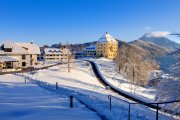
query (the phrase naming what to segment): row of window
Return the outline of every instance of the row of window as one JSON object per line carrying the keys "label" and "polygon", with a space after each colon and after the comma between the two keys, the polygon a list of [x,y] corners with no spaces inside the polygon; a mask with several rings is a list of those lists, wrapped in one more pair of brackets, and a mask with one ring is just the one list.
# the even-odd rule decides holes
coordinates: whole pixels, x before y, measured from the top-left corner
{"label": "row of window", "polygon": [[[26,55],[22,55],[22,59],[25,60],[26,59]],[[32,58],[32,55],[30,55],[30,58]]]}
{"label": "row of window", "polygon": [[84,54],[87,55],[96,55],[96,53],[90,53],[88,54]]}
{"label": "row of window", "polygon": [[67,56],[67,54],[59,55],[60,54],[56,55],[45,55],[48,56]]}
{"label": "row of window", "polygon": [[[108,48],[102,47],[97,47],[97,49],[104,49],[102,48],[106,49]],[[112,47],[112,49],[117,49],[117,47]]]}
{"label": "row of window", "polygon": [[62,60],[67,58],[45,58],[48,60]]}
{"label": "row of window", "polygon": [[83,51],[87,53],[92,52],[97,52],[95,51]]}
{"label": "row of window", "polygon": [[117,46],[117,44],[109,44],[103,43],[105,44],[97,44],[97,46],[99,46],[110,45]]}
{"label": "row of window", "polygon": [[[110,54],[107,56],[116,56],[114,54]],[[98,55],[98,56],[102,55],[102,53],[96,55]]]}
{"label": "row of window", "polygon": [[[98,53],[101,52],[102,54],[103,51],[97,51]],[[104,51],[104,52],[105,52],[106,51]]]}

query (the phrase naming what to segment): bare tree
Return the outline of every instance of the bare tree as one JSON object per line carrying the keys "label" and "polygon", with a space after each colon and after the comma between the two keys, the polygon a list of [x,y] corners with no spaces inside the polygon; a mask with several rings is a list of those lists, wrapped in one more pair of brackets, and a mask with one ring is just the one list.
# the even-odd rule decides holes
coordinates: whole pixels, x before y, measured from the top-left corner
{"label": "bare tree", "polygon": [[68,62],[67,60],[68,64],[68,72],[70,72],[70,64],[71,56],[69,48],[69,44],[68,41],[66,45],[67,53],[67,58]]}

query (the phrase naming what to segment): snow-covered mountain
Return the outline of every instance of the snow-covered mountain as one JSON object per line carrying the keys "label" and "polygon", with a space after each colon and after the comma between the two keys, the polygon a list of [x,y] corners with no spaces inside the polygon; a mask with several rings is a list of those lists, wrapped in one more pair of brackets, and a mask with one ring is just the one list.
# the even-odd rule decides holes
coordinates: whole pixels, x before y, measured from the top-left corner
{"label": "snow-covered mountain", "polygon": [[172,50],[180,49],[180,44],[173,41],[169,39],[162,35],[160,36],[161,35],[157,36],[159,35],[154,35],[154,33],[148,33],[144,34],[141,38],[138,39],[145,41],[149,41],[161,46],[168,48]]}

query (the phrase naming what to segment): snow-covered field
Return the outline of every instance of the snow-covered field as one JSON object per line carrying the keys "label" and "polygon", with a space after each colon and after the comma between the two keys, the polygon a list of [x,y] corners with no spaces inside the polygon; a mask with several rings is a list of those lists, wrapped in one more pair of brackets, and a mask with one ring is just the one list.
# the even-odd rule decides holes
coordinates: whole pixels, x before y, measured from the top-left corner
{"label": "snow-covered field", "polygon": [[75,100],[74,104],[74,108],[72,110],[69,106],[69,97],[63,94],[54,94],[45,90],[34,84],[30,83],[25,83],[23,78],[19,76],[13,75],[3,75],[1,76],[0,77],[0,120],[55,120],[59,119],[64,120],[83,120],[87,119],[88,120],[92,120],[96,119],[99,120],[100,118],[96,113],[88,109],[82,104]]}
{"label": "snow-covered field", "polygon": [[[108,95],[110,94],[117,97],[128,101],[128,100],[112,92],[107,90],[99,83],[92,70],[91,66],[88,62],[80,61],[81,62],[77,62],[71,63],[71,70],[69,74],[67,71],[67,64],[64,64],[56,66],[46,69],[28,73],[22,74],[16,74],[16,76],[15,77],[10,75],[10,77],[13,81],[17,77],[22,79],[26,79],[30,82],[36,85],[37,85],[45,90],[50,91],[48,92],[42,93],[46,96],[53,95],[49,93],[54,93],[54,95],[58,100],[58,96],[60,100],[59,100],[61,104],[61,100],[63,96],[67,101],[68,97],[67,96],[73,95],[75,99],[81,103],[76,103],[80,105],[78,106],[83,106],[82,108],[83,112],[85,108],[82,104],[83,104],[90,109],[88,114],[84,113],[86,114],[79,118],[78,118],[78,114],[81,113],[81,107],[73,110],[77,111],[77,113],[72,112],[72,114],[76,114],[75,115],[74,119],[78,119],[82,118],[83,120],[85,115],[86,116],[90,119],[99,119],[98,116],[102,118],[102,119],[117,120],[127,120],[128,118],[128,110],[129,104],[121,100],[115,99],[117,98],[112,97],[112,110],[109,109],[109,102]],[[131,113],[130,115],[132,120],[155,120],[156,115],[156,111],[150,109],[142,105],[131,105]],[[171,120],[173,118],[170,118],[162,113],[159,114],[159,119],[167,120]],[[38,88],[36,89],[30,89],[33,91],[29,93],[36,93],[39,89],[43,91],[42,89]],[[25,97],[30,98],[34,98],[30,95],[25,93]],[[55,83],[58,82],[58,89],[55,89]],[[69,109],[64,113],[64,119],[66,115],[70,114],[71,113],[66,113]],[[63,109],[61,109],[57,110],[61,113],[63,112]],[[47,102],[49,103],[52,101],[47,99],[46,103]],[[96,111],[96,115],[94,112],[90,111],[91,110]],[[4,76],[2,76],[1,80],[3,80]],[[36,102],[41,101],[42,99],[41,100],[37,100]],[[17,99],[13,100],[17,102]],[[62,107],[60,103],[60,108]],[[56,106],[59,107],[59,104]],[[9,110],[8,111],[12,109],[8,108]],[[66,105],[65,103],[65,107],[67,107]],[[9,115],[4,115],[7,116]]]}
{"label": "snow-covered field", "polygon": [[[52,67],[48,69],[40,70],[36,72],[23,75],[23,76],[27,76],[27,79],[29,79],[33,82],[46,89],[53,92],[60,94],[72,95],[77,99],[88,106],[90,108],[94,110],[103,118],[109,119],[112,120],[127,120],[128,116],[128,103],[122,101],[115,98],[112,98],[112,109],[110,112],[109,107],[109,102],[108,95],[110,94],[114,96],[118,97],[124,100],[128,100],[110,91],[108,91],[99,83],[92,70],[91,65],[87,62],[82,61],[80,62],[75,62],[71,64],[71,71],[69,74],[67,71],[67,64]],[[132,105],[131,108],[131,119],[136,120],[140,119],[151,120],[155,119],[156,113],[156,112],[144,106],[138,105]],[[58,82],[59,88],[58,90],[55,90],[55,83]],[[161,114],[160,113],[160,118],[164,118],[162,119],[168,118]],[[146,111],[146,114],[143,113]]]}

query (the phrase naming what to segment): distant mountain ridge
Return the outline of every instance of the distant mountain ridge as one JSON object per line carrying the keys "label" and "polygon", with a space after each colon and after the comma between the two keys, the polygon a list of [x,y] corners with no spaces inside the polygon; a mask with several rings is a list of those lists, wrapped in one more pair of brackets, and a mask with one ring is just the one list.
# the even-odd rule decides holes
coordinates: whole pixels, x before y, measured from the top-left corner
{"label": "distant mountain ridge", "polygon": [[158,45],[163,46],[163,47],[168,48],[172,50],[175,50],[180,49],[180,44],[173,41],[165,37],[159,36],[153,36],[152,33],[147,33],[140,38],[138,39],[140,40],[152,42]]}
{"label": "distant mountain ridge", "polygon": [[171,50],[168,48],[164,48],[166,47],[161,46],[149,41],[137,40],[130,42],[131,45],[137,46],[142,48],[148,52],[150,53],[148,54],[152,57],[160,56],[164,55],[168,53],[170,53]]}

